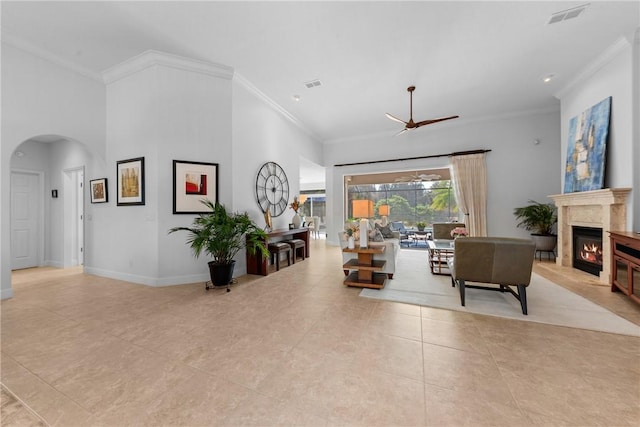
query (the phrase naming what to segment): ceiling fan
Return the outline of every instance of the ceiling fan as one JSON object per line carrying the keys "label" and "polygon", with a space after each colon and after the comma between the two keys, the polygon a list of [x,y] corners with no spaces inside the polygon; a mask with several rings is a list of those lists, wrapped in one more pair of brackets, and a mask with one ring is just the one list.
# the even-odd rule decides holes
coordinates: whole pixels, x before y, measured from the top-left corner
{"label": "ceiling fan", "polygon": [[454,119],[459,117],[458,115],[435,119],[432,119],[416,122],[413,121],[412,112],[412,96],[415,86],[411,86],[406,89],[410,94],[410,118],[408,122],[397,118],[387,112],[386,115],[388,118],[397,122],[405,124],[405,128],[396,135],[398,135],[412,129],[415,129],[422,126],[431,124],[447,120]]}
{"label": "ceiling fan", "polygon": [[441,177],[441,175],[435,174],[418,174],[416,171],[414,174],[406,176],[402,176],[395,179],[395,182],[421,182],[439,180]]}

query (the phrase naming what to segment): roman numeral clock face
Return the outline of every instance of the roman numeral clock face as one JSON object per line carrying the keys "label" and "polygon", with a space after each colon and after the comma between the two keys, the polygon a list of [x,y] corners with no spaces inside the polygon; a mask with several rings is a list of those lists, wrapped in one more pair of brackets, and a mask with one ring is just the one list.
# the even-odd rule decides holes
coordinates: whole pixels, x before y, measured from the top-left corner
{"label": "roman numeral clock face", "polygon": [[271,216],[276,217],[282,214],[288,205],[289,188],[289,184],[285,173],[281,166],[274,162],[267,162],[259,170],[256,181],[256,199],[262,210],[265,214],[269,210]]}

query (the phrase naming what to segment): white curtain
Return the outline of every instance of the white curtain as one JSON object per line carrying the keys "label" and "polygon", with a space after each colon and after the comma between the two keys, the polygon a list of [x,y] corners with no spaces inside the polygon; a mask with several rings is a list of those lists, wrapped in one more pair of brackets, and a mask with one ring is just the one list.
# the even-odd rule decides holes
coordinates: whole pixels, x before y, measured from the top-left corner
{"label": "white curtain", "polygon": [[469,236],[487,236],[486,221],[487,190],[485,153],[474,154],[455,156],[451,156],[451,162],[452,176],[458,208],[464,215],[464,222],[469,231]]}

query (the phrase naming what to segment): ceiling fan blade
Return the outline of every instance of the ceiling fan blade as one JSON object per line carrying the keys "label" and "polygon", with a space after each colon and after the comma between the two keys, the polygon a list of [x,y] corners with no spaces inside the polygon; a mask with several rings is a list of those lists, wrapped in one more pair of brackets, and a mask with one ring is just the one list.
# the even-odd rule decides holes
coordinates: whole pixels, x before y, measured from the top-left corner
{"label": "ceiling fan blade", "polygon": [[406,128],[402,130],[393,136],[398,136],[408,131],[409,129]]}
{"label": "ceiling fan blade", "polygon": [[442,118],[427,120],[417,122],[415,127],[420,127],[422,126],[431,124],[448,120],[454,119],[460,117],[457,115],[453,116],[451,116]]}
{"label": "ceiling fan blade", "polygon": [[397,122],[402,123],[406,125],[408,123],[404,121],[395,117],[388,113],[385,113],[386,116],[390,119]]}

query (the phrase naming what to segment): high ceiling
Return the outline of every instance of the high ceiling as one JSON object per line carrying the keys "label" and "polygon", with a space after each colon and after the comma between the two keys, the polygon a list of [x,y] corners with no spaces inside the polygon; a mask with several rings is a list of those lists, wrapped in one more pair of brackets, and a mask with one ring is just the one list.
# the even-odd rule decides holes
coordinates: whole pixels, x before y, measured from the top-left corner
{"label": "high ceiling", "polygon": [[[2,36],[5,41],[96,76],[107,69],[149,49],[227,65],[295,117],[309,134],[324,142],[335,142],[364,135],[397,133],[403,126],[384,117],[386,112],[408,120],[410,103],[406,87],[416,85],[413,110],[415,121],[458,114],[462,118],[432,125],[441,127],[514,112],[558,108],[557,91],[567,86],[598,56],[622,37],[632,38],[640,23],[640,1],[593,1],[580,17],[553,24],[546,24],[553,13],[584,4],[580,2],[549,1],[473,2],[448,1],[398,2],[178,2],[160,1],[122,2],[2,2]],[[307,90],[304,82],[320,79],[322,85]],[[552,72],[556,78],[545,84],[540,79]],[[427,126],[413,132],[428,132]]]}

